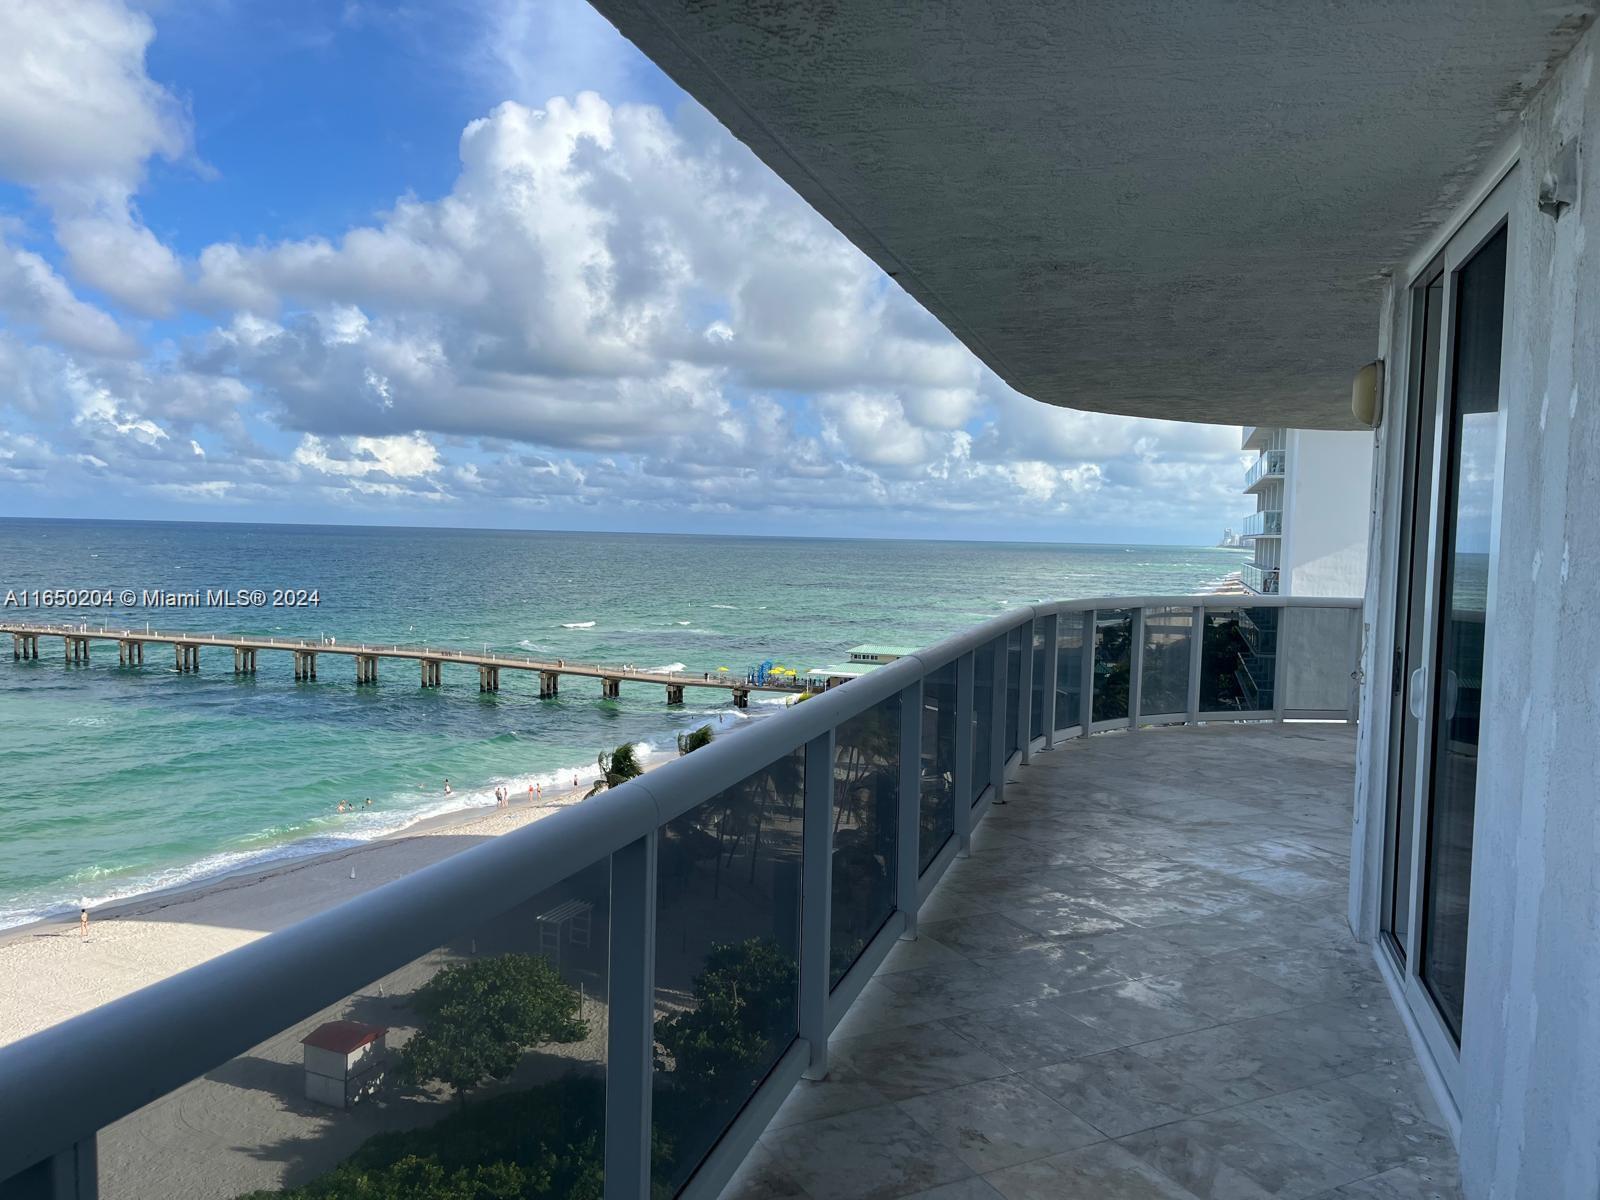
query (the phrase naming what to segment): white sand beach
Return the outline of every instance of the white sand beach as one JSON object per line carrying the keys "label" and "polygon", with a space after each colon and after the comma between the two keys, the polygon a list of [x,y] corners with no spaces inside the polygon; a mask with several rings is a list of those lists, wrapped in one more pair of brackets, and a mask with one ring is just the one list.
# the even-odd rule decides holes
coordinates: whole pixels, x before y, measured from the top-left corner
{"label": "white sand beach", "polygon": [[540,819],[581,799],[582,789],[548,796],[533,805],[515,794],[510,809],[474,809],[421,822],[391,836],[330,854],[278,863],[269,869],[223,877],[191,887],[136,897],[94,912],[87,939],[80,937],[76,919],[31,924],[0,933],[0,1045],[8,1044],[323,911],[483,841]]}

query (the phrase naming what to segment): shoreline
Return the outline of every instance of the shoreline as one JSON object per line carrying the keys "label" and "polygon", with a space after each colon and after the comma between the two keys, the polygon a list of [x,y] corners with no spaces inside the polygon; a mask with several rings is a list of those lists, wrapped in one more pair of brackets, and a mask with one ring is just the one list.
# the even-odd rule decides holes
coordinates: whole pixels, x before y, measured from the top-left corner
{"label": "shoreline", "polygon": [[[76,915],[43,918],[0,931],[0,1047],[9,1044],[216,957],[507,832],[525,827],[581,801],[587,787],[568,788],[530,804],[514,797],[507,809],[472,806],[427,816],[380,837],[340,849],[281,860],[144,893],[92,910],[88,938],[80,938]],[[643,768],[646,774],[673,760],[665,756]]]}

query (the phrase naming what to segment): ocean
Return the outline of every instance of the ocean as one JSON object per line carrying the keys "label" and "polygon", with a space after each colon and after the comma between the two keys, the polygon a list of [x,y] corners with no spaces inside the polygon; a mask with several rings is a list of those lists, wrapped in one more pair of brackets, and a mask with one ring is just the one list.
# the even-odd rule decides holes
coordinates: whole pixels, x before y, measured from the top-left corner
{"label": "ocean", "polygon": [[[687,670],[744,672],[766,659],[804,669],[838,662],[858,642],[923,645],[1024,602],[1103,595],[1206,592],[1246,561],[1243,552],[1218,548],[816,539],[140,522],[0,520],[0,596],[39,589],[316,590],[316,608],[0,610],[0,619],[355,641],[418,644]],[[59,640],[42,640],[38,662],[13,663],[0,642],[0,928],[304,854],[341,849],[453,809],[494,806],[494,787],[554,789],[593,779],[595,753],[625,741],[645,743],[651,757],[675,753],[675,734],[708,721],[725,730],[779,709],[783,699],[754,697],[749,712],[735,711],[726,692],[689,689],[685,706],[668,709],[661,687],[623,684],[621,700],[601,701],[598,680],[566,678],[559,699],[537,699],[537,676],[505,671],[499,695],[480,695],[474,669],[445,666],[443,688],[423,691],[415,664],[383,662],[378,687],[356,688],[351,660],[323,657],[317,683],[295,684],[289,653],[261,652],[255,677],[235,678],[227,650],[204,650],[199,675],[178,675],[166,647],[148,646],[143,668],[119,670],[114,643],[97,643],[89,668],[66,668]],[[340,815],[340,800],[374,806]]]}

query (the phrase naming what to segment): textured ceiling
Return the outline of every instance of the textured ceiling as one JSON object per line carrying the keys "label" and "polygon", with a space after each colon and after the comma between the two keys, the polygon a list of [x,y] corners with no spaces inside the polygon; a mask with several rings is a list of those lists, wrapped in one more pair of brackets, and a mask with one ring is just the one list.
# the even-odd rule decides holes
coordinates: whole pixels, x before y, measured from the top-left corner
{"label": "textured ceiling", "polygon": [[849,0],[592,0],[596,7],[1017,390],[1049,404],[1170,419],[1348,428],[1351,373],[1375,353],[1380,273],[1400,262],[1456,203],[1538,85],[1593,18],[1594,0],[1573,4],[1437,0],[1016,2]]}

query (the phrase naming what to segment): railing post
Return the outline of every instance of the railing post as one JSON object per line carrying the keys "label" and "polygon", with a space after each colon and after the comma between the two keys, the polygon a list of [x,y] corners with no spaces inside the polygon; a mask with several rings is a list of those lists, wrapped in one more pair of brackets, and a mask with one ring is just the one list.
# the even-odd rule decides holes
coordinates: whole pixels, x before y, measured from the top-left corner
{"label": "railing post", "polygon": [[1046,748],[1053,748],[1055,743],[1055,731],[1056,683],[1059,667],[1059,615],[1051,614],[1044,620],[1044,677],[1042,681],[1042,731]]}
{"label": "railing post", "polygon": [[957,856],[965,858],[970,854],[972,815],[974,737],[974,688],[975,672],[974,653],[970,650],[956,659],[955,755],[953,776],[954,802],[954,829],[957,840]]}
{"label": "railing post", "polygon": [[1007,634],[995,639],[992,657],[993,671],[993,685],[991,691],[990,738],[991,744],[990,763],[991,767],[992,803],[999,806],[1006,803],[1004,796],[1008,753],[1005,743],[1006,711],[1007,702],[1006,687],[1008,673]]}
{"label": "railing post", "polygon": [[90,1133],[88,1137],[42,1160],[19,1174],[0,1181],[0,1195],[10,1200],[98,1200],[98,1173],[96,1135]]}
{"label": "railing post", "polygon": [[1186,724],[1197,724],[1200,709],[1201,677],[1203,658],[1203,645],[1206,627],[1206,611],[1203,605],[1195,605],[1192,611],[1192,624]]}
{"label": "railing post", "polygon": [[1033,644],[1036,619],[1030,618],[1023,626],[1022,651],[1019,664],[1020,674],[1018,689],[1019,727],[1019,739],[1022,765],[1027,765],[1031,759],[1031,703],[1033,668]]}
{"label": "railing post", "polygon": [[1095,663],[1096,655],[1096,610],[1088,609],[1083,612],[1083,650],[1081,662],[1080,703],[1080,736],[1088,737],[1094,718]]}
{"label": "railing post", "polygon": [[1273,698],[1272,712],[1274,721],[1281,723],[1284,718],[1284,698],[1286,693],[1287,673],[1285,667],[1286,659],[1282,652],[1285,644],[1286,629],[1290,610],[1286,605],[1276,610],[1272,658]]}
{"label": "railing post", "polygon": [[830,974],[833,767],[835,752],[835,731],[831,728],[805,745],[801,941],[799,969],[800,1002],[797,1033],[810,1044],[810,1061],[804,1077],[818,1081],[827,1075],[827,1020]]}
{"label": "railing post", "polygon": [[651,1189],[653,1022],[657,880],[657,831],[653,831],[613,853],[611,860],[611,937],[609,953],[609,1012],[605,1142],[605,1200],[648,1200]]}
{"label": "railing post", "polygon": [[1132,609],[1131,617],[1129,700],[1129,730],[1137,730],[1142,700],[1142,675],[1145,634],[1145,608],[1141,606]]}
{"label": "railing post", "polygon": [[923,681],[919,679],[901,691],[900,754],[897,867],[897,906],[904,914],[905,926],[901,936],[903,940],[914,940],[916,935],[920,875],[921,739],[923,716]]}

